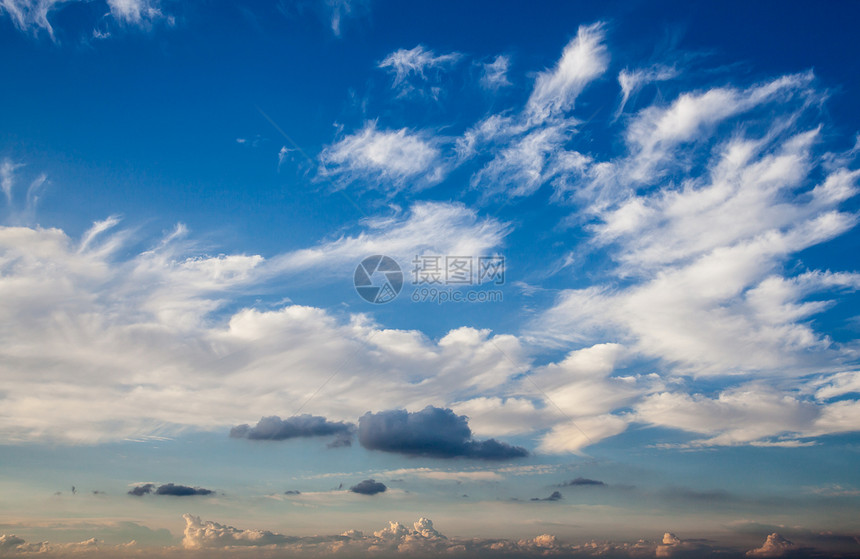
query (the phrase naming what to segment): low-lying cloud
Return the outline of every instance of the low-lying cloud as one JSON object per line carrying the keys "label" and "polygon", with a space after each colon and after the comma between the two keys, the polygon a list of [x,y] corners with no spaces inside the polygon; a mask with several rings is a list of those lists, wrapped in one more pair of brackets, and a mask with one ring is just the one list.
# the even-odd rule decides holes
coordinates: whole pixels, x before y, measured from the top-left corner
{"label": "low-lying cloud", "polygon": [[608,485],[603,481],[585,478],[581,477],[577,477],[577,478],[558,484],[557,487],[567,487],[590,486],[604,486]]}
{"label": "low-lying cloud", "polygon": [[150,494],[168,496],[202,496],[214,494],[214,491],[208,489],[197,487],[193,487],[171,483],[161,485],[156,488],[155,484],[149,483],[137,486],[130,490],[127,494],[139,497]]}
{"label": "low-lying cloud", "polygon": [[373,479],[366,479],[355,485],[350,487],[349,491],[364,495],[373,495],[387,491],[387,486],[384,484]]}
{"label": "low-lying cloud", "polygon": [[531,501],[548,501],[550,502],[562,500],[563,498],[562,494],[558,491],[554,491],[550,496],[543,498],[538,498],[536,497],[531,499]]}

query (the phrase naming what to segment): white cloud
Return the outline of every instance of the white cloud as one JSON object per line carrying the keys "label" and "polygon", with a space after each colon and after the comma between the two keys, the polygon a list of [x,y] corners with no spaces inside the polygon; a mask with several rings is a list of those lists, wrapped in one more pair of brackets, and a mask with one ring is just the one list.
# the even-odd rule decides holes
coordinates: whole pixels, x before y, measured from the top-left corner
{"label": "white cloud", "polygon": [[824,377],[811,383],[811,388],[815,389],[815,399],[824,400],[838,397],[852,393],[860,393],[860,371],[853,371],[851,372],[844,372]]}
{"label": "white cloud", "polygon": [[112,16],[119,21],[129,24],[135,25],[139,25],[159,19],[163,16],[159,6],[160,2],[157,0],[107,0],[108,5]]}
{"label": "white cloud", "polygon": [[580,27],[577,36],[568,44],[554,69],[545,71],[538,75],[531,95],[522,112],[514,116],[492,115],[469,129],[455,144],[460,161],[473,157],[479,148],[488,148],[493,158],[470,178],[472,188],[481,188],[487,196],[529,196],[550,180],[576,173],[585,172],[590,163],[590,158],[578,152],[565,150],[564,146],[574,134],[576,121],[568,114],[573,110],[576,99],[586,86],[605,72],[609,59],[604,40],[603,24]]}
{"label": "white cloud", "polygon": [[319,156],[321,164],[320,176],[333,178],[341,189],[354,181],[363,181],[365,187],[396,192],[403,189],[419,190],[442,180],[447,172],[436,139],[421,133],[411,132],[406,129],[394,130],[378,130],[375,122],[370,121],[359,131],[344,137],[336,143],[326,147]]}
{"label": "white cloud", "polygon": [[808,431],[820,413],[819,406],[776,391],[769,387],[760,385],[746,385],[724,391],[715,398],[677,393],[666,392],[649,396],[635,407],[635,419],[640,422],[711,435],[709,439],[695,442],[694,445],[722,445],[729,446],[749,443],[771,437],[783,435],[793,436]]}
{"label": "white cloud", "polygon": [[748,551],[746,555],[753,557],[780,557],[795,550],[796,546],[790,541],[786,539],[776,532],[768,535],[763,545],[759,548]]}
{"label": "white cloud", "polygon": [[[598,163],[586,160],[573,176],[579,177],[574,197],[585,204],[581,217],[597,221],[588,227],[594,248],[606,250],[618,266],[612,271],[628,284],[622,289],[599,285],[562,292],[555,306],[534,321],[534,332],[570,342],[622,341],[640,353],[659,358],[676,372],[699,376],[780,371],[783,375],[799,375],[832,369],[846,350],[814,330],[808,319],[835,303],[819,296],[860,288],[856,273],[835,273],[811,270],[787,275],[781,267],[793,254],[842,235],[856,225],[857,215],[840,209],[841,204],[857,194],[860,172],[847,169],[844,157],[820,152],[821,126],[798,131],[796,125],[822,97],[811,88],[811,74],[781,77],[746,89],[721,88],[680,96],[667,107],[644,108],[631,122],[625,135],[631,152],[617,161]],[[715,123],[763,107],[774,110],[778,102],[781,118],[745,116],[727,138],[714,137]],[[656,170],[677,166],[688,169],[702,165],[697,173],[682,171],[677,181],[665,180],[652,188],[634,189],[639,180],[660,180]],[[676,149],[682,142],[713,142],[708,150]]]}
{"label": "white cloud", "polygon": [[532,398],[514,397],[505,398],[499,397],[480,397],[452,404],[452,408],[457,414],[464,415],[470,418],[469,425],[475,435],[480,436],[497,436],[532,433],[546,428],[559,420],[558,411],[544,406],[538,407],[535,402],[542,400],[542,395],[536,394]]}
{"label": "white cloud", "polygon": [[539,128],[516,140],[503,149],[485,166],[471,177],[472,187],[482,187],[487,194],[503,194],[507,196],[526,196],[532,194],[547,181],[550,158],[565,138],[563,126],[549,126]]}
{"label": "white cloud", "polygon": [[631,96],[633,95],[646,85],[653,82],[664,81],[677,77],[678,71],[673,67],[669,67],[662,65],[656,65],[649,68],[643,68],[631,70],[624,69],[619,72],[618,77],[618,81],[621,91],[622,98],[615,115],[620,115],[623,111]]}
{"label": "white cloud", "polygon": [[5,196],[6,196],[7,202],[11,204],[13,187],[15,182],[14,172],[18,168],[23,166],[23,164],[13,162],[5,157],[0,165],[0,188]]}
{"label": "white cloud", "polygon": [[[743,90],[729,87],[714,88],[699,92],[683,93],[667,107],[653,105],[642,110],[632,119],[625,131],[625,138],[631,155],[614,165],[622,180],[637,185],[653,180],[655,172],[662,167],[670,168],[679,146],[705,140],[711,137],[715,126],[732,117],[769,103],[786,103],[800,98],[802,109],[806,103],[814,101],[817,97],[810,88],[813,77],[811,73],[784,76]],[[789,123],[778,120],[771,125],[774,134]],[[797,105],[787,105],[786,115],[790,117]],[[698,155],[692,150],[689,154]]]}
{"label": "white cloud", "polygon": [[64,4],[67,0],[0,0],[0,11],[4,12],[11,18],[13,22],[21,31],[36,32],[39,30],[43,30],[47,32],[52,39],[54,36],[54,31],[48,19],[49,13]]}
{"label": "white cloud", "polygon": [[366,0],[325,0],[325,3],[330,13],[330,23],[332,31],[335,36],[341,36],[343,24],[346,19],[366,13],[368,9]]}
{"label": "white cloud", "polygon": [[542,437],[538,450],[542,452],[553,454],[580,453],[584,448],[607,438],[624,432],[627,428],[629,421],[622,417],[610,414],[592,416],[559,424],[552,428],[550,432]]}
{"label": "white cloud", "polygon": [[[52,14],[65,6],[81,0],[0,0],[0,14],[5,13],[11,18],[16,27],[23,31],[36,34],[40,31],[44,31],[55,41],[54,29],[49,18]],[[106,0],[111,15],[114,20],[121,23],[141,27],[145,27],[158,20],[165,19],[170,25],[173,16],[165,15],[160,8],[160,2],[156,0]],[[109,38],[110,33],[95,29],[92,35],[96,38]]]}
{"label": "white cloud", "polygon": [[527,103],[527,110],[529,117],[535,120],[542,120],[571,110],[577,97],[589,83],[604,73],[608,65],[609,58],[607,49],[603,42],[605,36],[602,24],[594,24],[589,26],[581,26],[575,38],[566,46],[556,67],[541,73],[537,77],[533,91]]}
{"label": "white cloud", "polygon": [[198,517],[188,514],[182,515],[186,522],[182,544],[185,549],[194,550],[214,548],[222,548],[256,546],[270,546],[281,545],[294,542],[300,538],[285,536],[268,531],[254,530],[243,530],[210,521],[203,521]]}
{"label": "white cloud", "polygon": [[393,88],[398,89],[401,96],[413,93],[424,93],[426,82],[438,83],[441,72],[457,63],[463,57],[457,52],[438,55],[432,50],[425,49],[421,44],[411,49],[400,49],[391,53],[379,63],[378,67],[394,74]]}
{"label": "white cloud", "polygon": [[392,216],[366,219],[362,221],[365,231],[355,236],[343,236],[307,249],[302,249],[287,253],[272,259],[272,267],[280,273],[301,271],[310,268],[322,270],[335,270],[352,269],[362,258],[375,254],[384,254],[396,259],[406,272],[414,256],[426,253],[430,254],[483,255],[493,254],[502,243],[508,231],[507,225],[495,219],[489,218],[481,219],[475,211],[457,203],[421,202],[413,205],[408,212],[397,213]]}
{"label": "white cloud", "polygon": [[117,230],[117,217],[98,222],[78,242],[57,229],[0,227],[0,335],[3,339],[4,389],[0,435],[5,441],[46,439],[70,442],[112,440],[149,435],[170,435],[187,428],[221,428],[258,419],[247,415],[249,408],[289,416],[291,402],[304,401],[319,388],[319,379],[339,373],[306,411],[352,421],[366,411],[445,404],[498,390],[524,365],[524,353],[517,338],[469,328],[454,329],[436,342],[416,331],[383,329],[361,314],[338,318],[323,309],[293,305],[274,310],[240,309],[225,316],[217,313],[234,295],[278,277],[281,282],[300,271],[317,270],[317,280],[328,281],[333,269],[343,271],[342,279],[348,282],[356,262],[369,254],[413,255],[428,250],[466,254],[493,252],[503,240],[507,228],[494,219],[479,219],[474,212],[458,204],[427,203],[414,206],[408,214],[368,221],[364,233],[267,259],[254,255],[189,256],[195,251],[181,226],[155,247],[128,259],[119,256],[131,241],[128,231]]}
{"label": "white cloud", "polygon": [[499,55],[493,60],[493,62],[482,64],[483,71],[480,80],[481,86],[488,90],[496,90],[512,85],[507,76],[510,64],[509,56]]}
{"label": "white cloud", "polygon": [[551,534],[542,534],[532,538],[514,539],[479,539],[449,538],[440,532],[429,518],[420,518],[410,526],[392,520],[383,528],[368,534],[355,530],[348,530],[339,535],[327,535],[304,537],[292,537],[259,530],[243,530],[200,519],[191,515],[184,515],[187,525],[183,542],[184,548],[214,552],[220,550],[234,550],[239,547],[251,547],[284,550],[299,556],[316,556],[334,554],[347,555],[402,556],[429,555],[468,556],[472,557],[495,556],[542,557],[549,555],[580,556],[592,556],[597,552],[612,552],[639,557],[645,552],[655,553],[656,545],[642,542],[636,544],[616,543],[588,544],[577,546],[561,543]]}

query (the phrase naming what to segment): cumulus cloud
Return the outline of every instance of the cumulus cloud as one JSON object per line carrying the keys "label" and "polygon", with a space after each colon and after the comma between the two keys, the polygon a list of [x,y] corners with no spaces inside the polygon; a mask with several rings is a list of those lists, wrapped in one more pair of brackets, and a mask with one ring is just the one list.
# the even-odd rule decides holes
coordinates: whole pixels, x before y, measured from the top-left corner
{"label": "cumulus cloud", "polygon": [[28,542],[24,539],[16,536],[3,534],[0,538],[0,554],[14,556],[28,556],[32,554],[37,554],[47,556],[85,556],[89,554],[101,552],[108,554],[113,552],[122,551],[134,545],[134,542],[116,546],[106,546],[95,538],[79,542],[56,544],[46,542]]}
{"label": "cumulus cloud", "polygon": [[[406,404],[419,409],[434,402],[448,402],[499,388],[524,362],[524,353],[516,336],[492,334],[489,330],[455,329],[434,341],[418,331],[383,328],[361,313],[345,315],[300,305],[223,310],[240,293],[253,292],[277,279],[279,290],[311,269],[316,282],[344,281],[343,270],[352,271],[360,257],[385,253],[399,260],[405,270],[416,254],[494,255],[507,233],[507,225],[457,203],[426,203],[363,221],[359,232],[265,259],[254,254],[208,255],[198,248],[182,225],[137,254],[128,248],[139,241],[114,216],[96,223],[80,237],[72,238],[59,229],[0,227],[0,290],[4,294],[0,308],[5,390],[0,430],[3,440],[97,441],[169,435],[187,427],[218,428],[242,423],[250,409],[280,410],[284,401],[304,401],[320,387],[318,379],[339,372],[326,386],[327,397],[313,402],[310,410],[332,422],[352,421],[369,409],[384,409]],[[385,377],[387,390],[382,395],[370,381]],[[144,372],[133,364],[143,358],[152,365]],[[75,370],[73,390],[68,385],[70,370]]]}
{"label": "cumulus cloud", "polygon": [[239,425],[232,428],[230,432],[230,437],[237,438],[245,438],[253,440],[284,440],[293,438],[351,434],[354,427],[350,424],[342,422],[332,422],[323,417],[305,414],[282,419],[276,416],[262,417],[254,427],[245,424]]}
{"label": "cumulus cloud", "polygon": [[394,130],[378,129],[375,121],[365,122],[364,128],[342,138],[337,142],[325,148],[319,155],[321,177],[333,180],[339,189],[357,181],[367,184],[378,183],[377,188],[385,188],[394,193],[407,187],[418,190],[440,182],[447,172],[437,140],[428,134],[404,129]]}
{"label": "cumulus cloud", "polygon": [[472,434],[466,416],[457,416],[452,410],[429,406],[418,412],[409,412],[405,410],[393,410],[374,413],[368,412],[359,419],[358,440],[365,448],[416,456],[426,456],[438,458],[464,457],[488,460],[504,460],[527,456],[528,450],[491,439],[480,441],[471,439]]}
{"label": "cumulus cloud", "polygon": [[767,536],[766,540],[763,545],[759,548],[754,549],[747,552],[747,556],[754,557],[780,557],[798,548],[792,542],[786,539],[779,534],[775,532]]}
{"label": "cumulus cloud", "polygon": [[422,517],[410,526],[392,520],[386,527],[368,534],[354,530],[347,531],[340,535],[304,537],[292,537],[266,531],[239,529],[204,520],[191,515],[184,515],[186,525],[183,546],[187,549],[212,551],[254,547],[285,550],[300,555],[315,555],[336,553],[347,555],[372,553],[377,556],[419,556],[444,554],[452,557],[496,556],[508,556],[512,553],[525,557],[575,552],[577,548],[559,543],[552,535],[544,534],[533,538],[517,540],[460,539],[448,538],[437,530],[432,520]]}
{"label": "cumulus cloud", "polygon": [[386,485],[373,479],[366,479],[349,488],[350,492],[366,495],[373,495],[387,491]]}
{"label": "cumulus cloud", "polygon": [[182,544],[184,548],[192,550],[204,549],[280,545],[296,542],[300,538],[285,536],[267,531],[255,530],[243,530],[210,521],[204,521],[197,517],[186,513],[183,517],[186,523]]}

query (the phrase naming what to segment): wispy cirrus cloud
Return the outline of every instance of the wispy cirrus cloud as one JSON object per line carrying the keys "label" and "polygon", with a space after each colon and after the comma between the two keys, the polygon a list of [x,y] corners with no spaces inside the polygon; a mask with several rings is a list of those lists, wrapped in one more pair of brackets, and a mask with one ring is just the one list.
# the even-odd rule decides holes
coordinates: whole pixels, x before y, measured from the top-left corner
{"label": "wispy cirrus cloud", "polygon": [[399,92],[398,95],[405,96],[412,94],[424,94],[438,99],[440,78],[443,72],[450,68],[462,59],[462,55],[455,52],[437,55],[434,51],[427,49],[421,44],[411,49],[399,49],[389,54],[378,64],[378,68],[391,72],[393,76],[392,87]]}
{"label": "wispy cirrus cloud", "polygon": [[337,187],[342,188],[358,181],[363,187],[383,190],[395,193],[403,189],[420,190],[439,182],[445,177],[447,170],[437,139],[425,133],[410,131],[404,128],[397,130],[379,130],[375,121],[365,122],[364,128],[352,134],[347,135],[323,150],[319,157],[321,165],[320,176],[334,180]]}
{"label": "wispy cirrus cloud", "polygon": [[[51,21],[51,16],[69,5],[80,2],[80,0],[0,0],[0,13],[8,16],[19,30],[36,35],[41,32],[45,32],[52,40],[56,41],[55,31]],[[171,26],[173,22],[173,17],[163,12],[160,0],[106,0],[103,4],[114,22],[124,25],[147,28],[157,21],[165,21]],[[96,28],[93,34],[94,38],[106,38],[110,36],[110,32]],[[94,26],[99,22],[93,22]]]}
{"label": "wispy cirrus cloud", "polygon": [[660,64],[652,66],[645,68],[637,68],[632,70],[624,69],[619,72],[618,77],[618,82],[621,89],[621,100],[616,111],[616,116],[620,115],[624,110],[630,98],[642,88],[650,83],[670,80],[678,76],[679,72],[676,68]]}
{"label": "wispy cirrus cloud", "polygon": [[526,112],[530,119],[541,120],[560,115],[573,109],[575,100],[587,85],[606,71],[609,60],[608,50],[604,42],[605,32],[602,23],[579,27],[577,35],[565,48],[560,59],[554,68],[542,72],[537,76],[533,90],[526,105]]}
{"label": "wispy cirrus cloud", "polygon": [[508,78],[508,74],[510,66],[510,57],[503,55],[499,55],[491,62],[485,63],[481,65],[482,71],[480,79],[481,86],[488,90],[495,90],[512,85]]}

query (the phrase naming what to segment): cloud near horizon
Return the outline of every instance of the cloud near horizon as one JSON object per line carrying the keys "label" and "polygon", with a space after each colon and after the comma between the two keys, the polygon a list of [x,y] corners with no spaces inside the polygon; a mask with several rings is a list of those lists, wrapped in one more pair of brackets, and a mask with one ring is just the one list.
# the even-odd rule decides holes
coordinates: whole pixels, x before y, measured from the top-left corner
{"label": "cloud near horizon", "polygon": [[157,495],[183,497],[188,496],[202,496],[211,495],[216,492],[203,488],[178,485],[171,482],[156,487],[155,484],[149,483],[137,486],[128,491],[129,495],[140,497],[149,494]]}

